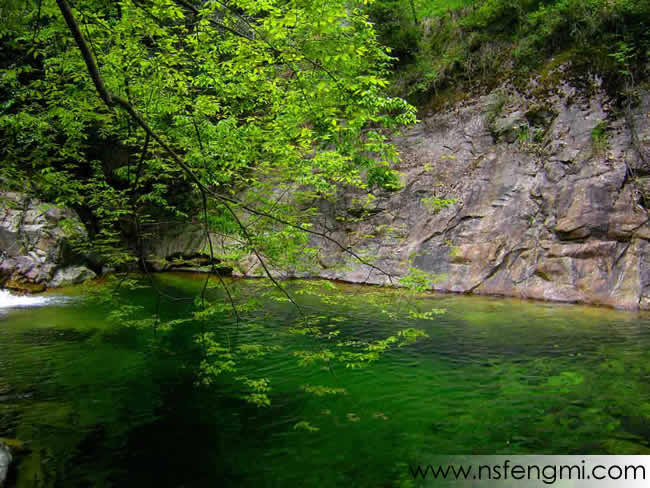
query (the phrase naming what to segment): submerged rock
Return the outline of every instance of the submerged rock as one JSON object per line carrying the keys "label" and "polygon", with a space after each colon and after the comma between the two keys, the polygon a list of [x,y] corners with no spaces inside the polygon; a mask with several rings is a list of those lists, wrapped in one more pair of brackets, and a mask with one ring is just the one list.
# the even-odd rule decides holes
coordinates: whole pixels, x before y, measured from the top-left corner
{"label": "submerged rock", "polygon": [[12,455],[7,445],[0,441],[0,487],[4,486],[5,481],[8,473],[9,467],[12,461]]}

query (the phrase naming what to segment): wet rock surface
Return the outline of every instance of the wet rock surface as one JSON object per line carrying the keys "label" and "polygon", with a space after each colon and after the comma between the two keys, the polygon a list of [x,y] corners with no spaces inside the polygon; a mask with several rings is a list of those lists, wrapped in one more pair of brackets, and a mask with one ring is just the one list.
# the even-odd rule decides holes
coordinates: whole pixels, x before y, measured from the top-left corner
{"label": "wet rock surface", "polygon": [[[374,258],[376,265],[399,278],[414,268],[439,276],[433,288],[440,291],[500,295],[556,301],[593,303],[632,309],[650,309],[650,229],[647,205],[650,186],[650,93],[641,91],[640,101],[628,110],[614,107],[599,88],[595,79],[588,93],[564,83],[542,94],[535,90],[523,94],[507,85],[488,95],[462,103],[445,112],[427,117],[397,140],[403,159],[399,169],[403,174],[403,191],[378,194],[365,217],[355,217],[350,210],[359,206],[359,194],[344,191],[337,202],[322,202],[319,229]],[[315,242],[322,247],[319,276],[353,282],[386,283],[388,277],[353,260],[330,242]],[[440,210],[427,203],[435,198],[456,200],[454,204]]]}

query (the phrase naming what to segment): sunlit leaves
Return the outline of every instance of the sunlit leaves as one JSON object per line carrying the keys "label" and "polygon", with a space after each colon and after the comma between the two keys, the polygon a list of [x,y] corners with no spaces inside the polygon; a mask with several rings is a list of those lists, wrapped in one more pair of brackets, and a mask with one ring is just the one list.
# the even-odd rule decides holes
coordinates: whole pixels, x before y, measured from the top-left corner
{"label": "sunlit leaves", "polygon": [[434,283],[441,278],[438,277],[414,267],[410,267],[407,275],[400,280],[401,285],[410,290],[417,292],[423,292],[431,289]]}
{"label": "sunlit leaves", "polygon": [[424,312],[409,311],[409,317],[414,319],[433,320],[438,316],[446,313],[445,309],[436,309]]}
{"label": "sunlit leaves", "polygon": [[244,376],[235,378],[242,382],[249,391],[242,397],[246,401],[260,407],[270,406],[270,398],[267,396],[271,389],[269,379],[265,378],[253,379]]}

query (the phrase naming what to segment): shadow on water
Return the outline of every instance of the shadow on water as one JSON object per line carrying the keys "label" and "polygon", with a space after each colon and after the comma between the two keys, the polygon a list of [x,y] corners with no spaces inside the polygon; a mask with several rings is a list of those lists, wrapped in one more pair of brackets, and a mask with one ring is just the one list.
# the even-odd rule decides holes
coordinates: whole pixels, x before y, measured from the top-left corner
{"label": "shadow on water", "polygon": [[127,486],[194,487],[209,486],[219,479],[219,486],[244,486],[244,482],[250,474],[236,468],[232,453],[238,449],[243,438],[248,447],[262,449],[269,443],[272,435],[271,429],[254,428],[247,420],[253,418],[256,425],[273,425],[273,420],[284,415],[284,408],[270,408],[261,415],[250,405],[238,399],[216,396],[211,392],[193,385],[193,374],[178,375],[160,388],[157,406],[150,421],[126,427],[123,433],[110,432],[109,427],[98,425],[89,430],[77,446],[77,454],[68,459],[64,470],[69,480],[73,479],[81,486],[95,486],[90,474],[95,477],[100,473],[105,473],[107,482],[112,486]]}

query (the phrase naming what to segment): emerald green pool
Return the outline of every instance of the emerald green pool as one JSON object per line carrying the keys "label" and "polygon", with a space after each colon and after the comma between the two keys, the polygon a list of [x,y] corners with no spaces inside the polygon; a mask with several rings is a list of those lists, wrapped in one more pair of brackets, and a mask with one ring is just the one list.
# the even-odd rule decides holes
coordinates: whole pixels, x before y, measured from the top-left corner
{"label": "emerald green pool", "polygon": [[[109,320],[112,306],[85,299],[83,290],[65,290],[44,306],[0,309],[0,437],[24,443],[10,474],[9,486],[28,487],[369,487],[414,486],[407,466],[427,462],[437,454],[650,454],[650,316],[599,308],[463,296],[422,295],[405,304],[403,295],[390,290],[337,284],[331,298],[309,294],[312,283],[291,282],[287,286],[305,310],[337,324],[343,338],[381,339],[409,326],[425,330],[429,337],[390,352],[365,369],[328,368],[320,364],[301,366],[293,352],[323,346],[309,336],[284,334],[301,315],[290,303],[260,297],[260,308],[252,313],[264,327],[236,324],[233,319],[200,323],[186,322],[174,327],[132,327]],[[196,381],[204,350],[195,337],[206,329],[232,346],[255,341],[279,350],[241,365],[237,373],[270,378],[270,406],[260,408],[242,399],[240,384],[227,373],[208,386]],[[191,300],[158,299],[150,288],[122,294],[122,299],[145,307],[144,314],[158,309],[164,321],[182,316],[196,306]],[[202,288],[201,276],[169,274],[156,276],[157,286],[171,297],[190,297]],[[345,393],[318,396],[301,389],[302,385],[324,385]],[[234,281],[231,287],[256,294],[257,282]],[[408,318],[414,308],[421,315],[430,310],[446,310],[427,319]],[[219,299],[214,289],[207,299]]]}

